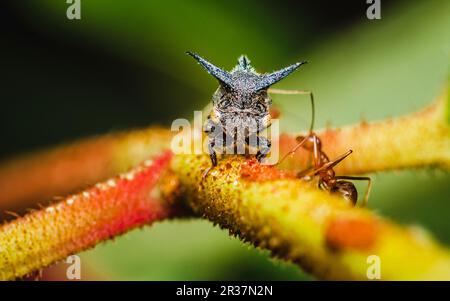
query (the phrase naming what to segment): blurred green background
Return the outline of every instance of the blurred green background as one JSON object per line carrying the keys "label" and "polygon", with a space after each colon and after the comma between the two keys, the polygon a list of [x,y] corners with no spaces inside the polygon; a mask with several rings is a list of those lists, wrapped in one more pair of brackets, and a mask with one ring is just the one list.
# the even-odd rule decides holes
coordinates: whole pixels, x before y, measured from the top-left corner
{"label": "blurred green background", "polygon": [[[1,37],[0,112],[0,159],[79,138],[120,129],[142,127],[151,124],[169,125],[176,118],[192,118],[194,110],[198,110],[207,104],[217,85],[193,60],[183,53],[187,50],[195,51],[220,66],[231,70],[240,54],[247,54],[258,71],[269,72],[300,60],[311,62],[276,86],[280,88],[312,89],[317,99],[317,126],[322,127],[328,124],[335,126],[366,120],[376,120],[411,112],[429,103],[439,94],[449,72],[450,36],[450,1],[381,1],[381,20],[367,20],[365,0],[339,1],[235,1],[177,0],[159,1],[137,0],[131,1],[81,0],[81,20],[67,20],[66,15],[67,3],[63,0],[17,1],[4,1],[0,8]],[[268,254],[251,248],[205,221],[186,220],[166,222],[134,231],[82,254],[83,279],[154,280],[312,279],[294,266],[269,259]],[[382,214],[403,223],[422,225],[441,241],[450,245],[450,175],[438,170],[418,170],[375,174],[370,206]],[[273,102],[283,111],[282,130],[291,131],[306,129],[309,121],[309,101],[287,96],[276,96]]]}

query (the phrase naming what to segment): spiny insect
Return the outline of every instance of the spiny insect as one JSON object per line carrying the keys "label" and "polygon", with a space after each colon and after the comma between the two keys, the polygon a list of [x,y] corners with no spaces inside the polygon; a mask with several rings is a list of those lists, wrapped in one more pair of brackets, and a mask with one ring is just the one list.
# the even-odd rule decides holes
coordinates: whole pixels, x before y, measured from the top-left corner
{"label": "spiny insect", "polygon": [[368,186],[362,202],[362,207],[367,204],[369,195],[371,188],[371,177],[336,176],[333,168],[352,153],[352,149],[348,151],[335,159],[330,161],[327,155],[322,149],[322,143],[319,137],[312,131],[313,121],[310,130],[307,136],[299,136],[295,139],[299,142],[295,147],[280,160],[279,164],[287,157],[293,154],[301,147],[311,153],[313,162],[312,166],[298,173],[297,176],[302,179],[308,181],[318,177],[318,184],[319,188],[329,191],[330,193],[339,195],[349,202],[353,205],[357,205],[358,195],[357,189],[354,184],[348,180],[361,180],[368,181]]}
{"label": "spiny insect", "polygon": [[[212,98],[213,108],[207,119],[204,130],[208,135],[208,150],[213,167],[217,165],[216,147],[231,149],[236,153],[242,153],[250,148],[257,149],[256,158],[260,163],[269,152],[271,147],[271,141],[265,137],[260,136],[260,132],[267,128],[271,125],[271,117],[269,111],[271,100],[268,93],[281,94],[309,94],[313,104],[313,97],[311,91],[295,90],[269,90],[270,86],[278,82],[307,62],[305,61],[299,62],[287,67],[269,74],[258,74],[251,65],[250,61],[245,55],[239,56],[237,65],[229,72],[215,66],[195,53],[186,52],[191,56],[210,74],[219,81],[219,86]],[[211,167],[204,172],[205,177]]]}

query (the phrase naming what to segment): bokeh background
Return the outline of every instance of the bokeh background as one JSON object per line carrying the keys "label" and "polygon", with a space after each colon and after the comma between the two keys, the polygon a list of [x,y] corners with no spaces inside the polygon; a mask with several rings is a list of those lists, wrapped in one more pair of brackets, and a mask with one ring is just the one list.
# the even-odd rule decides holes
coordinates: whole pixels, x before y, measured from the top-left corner
{"label": "bokeh background", "polygon": [[[81,0],[81,20],[67,20],[65,0],[17,0],[2,2],[0,9],[1,34],[0,45],[0,159],[70,141],[77,138],[123,129],[142,127],[152,124],[170,125],[174,118],[193,118],[193,110],[199,110],[207,104],[217,84],[190,58],[183,53],[187,50],[195,51],[220,66],[231,70],[240,54],[247,54],[258,71],[268,72],[306,58],[310,63],[279,84],[279,88],[313,89],[317,100],[317,124],[319,128],[329,124],[335,126],[367,120],[377,120],[411,112],[431,102],[439,93],[448,76],[450,47],[450,2],[445,0],[419,1],[381,1],[381,20],[367,20],[365,0],[339,1],[273,1],[265,0],[243,1],[170,0],[162,1],[136,0],[131,1]],[[249,247],[206,221],[189,220],[165,222],[134,231],[82,254],[82,279],[148,280],[312,279],[295,266],[269,259],[268,254]],[[375,174],[370,206],[380,213],[402,223],[422,225],[443,243],[450,245],[450,176],[442,171],[428,169]],[[287,131],[298,131],[307,128],[309,121],[309,102],[288,96],[276,96],[273,103],[282,111],[281,127]],[[43,274],[58,279],[58,268]]]}

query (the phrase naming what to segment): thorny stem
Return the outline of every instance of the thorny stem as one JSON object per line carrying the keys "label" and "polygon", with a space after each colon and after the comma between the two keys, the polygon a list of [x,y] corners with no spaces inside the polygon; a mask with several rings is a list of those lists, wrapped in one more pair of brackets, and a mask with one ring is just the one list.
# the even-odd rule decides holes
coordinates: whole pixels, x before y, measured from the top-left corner
{"label": "thorny stem", "polygon": [[366,209],[352,207],[338,197],[317,189],[314,185],[296,179],[292,174],[280,171],[272,167],[260,165],[255,159],[247,160],[234,156],[221,160],[218,166],[211,170],[206,179],[202,180],[202,170],[199,166],[205,168],[210,165],[207,157],[177,156],[173,159],[172,167],[181,182],[182,193],[187,199],[187,203],[198,215],[208,219],[222,228],[228,229],[230,233],[255,246],[270,250],[274,256],[296,263],[320,279],[354,279],[367,280],[368,260],[369,255],[377,255],[381,263],[381,280],[397,279],[450,279],[450,251],[441,247],[423,230],[417,227],[403,228],[381,218]]}
{"label": "thorny stem", "polygon": [[65,258],[70,255],[92,247],[101,242],[121,234],[131,229],[148,224],[180,214],[182,208],[170,202],[178,188],[176,179],[166,172],[172,155],[168,152],[152,161],[149,160],[129,172],[108,180],[80,193],[69,196],[59,202],[35,212],[26,215],[0,227],[0,280],[13,279],[24,276]]}
{"label": "thorny stem", "polygon": [[[173,133],[166,129],[152,128],[108,135],[102,137],[89,139],[80,142],[5,162],[0,167],[0,211],[33,207],[39,202],[46,201],[53,197],[66,195],[106,179],[135,166],[149,157],[160,153],[169,147]],[[318,133],[323,143],[325,152],[332,158],[345,153],[350,147],[355,152],[335,168],[339,174],[359,174],[376,171],[435,166],[446,170],[450,170],[450,130],[448,112],[449,95],[447,89],[430,107],[412,114],[390,120],[371,123],[363,123],[338,129],[329,129]],[[293,158],[286,160],[284,165],[300,169],[305,168],[307,155],[300,148]],[[283,133],[280,137],[281,157],[296,145],[295,135]]]}
{"label": "thorny stem", "polygon": [[36,207],[36,203],[46,202],[52,198],[66,195],[87,188],[92,185],[126,171],[152,156],[160,154],[168,147],[172,135],[170,131],[164,129],[151,127],[147,129],[123,133],[110,134],[100,137],[95,137],[53,149],[11,160],[0,165],[0,220],[2,220],[2,211],[7,210],[18,210],[29,207]]}
{"label": "thorny stem", "polygon": [[[294,178],[291,172],[260,165],[237,156],[220,160],[220,164],[201,182],[202,171],[210,164],[208,156],[176,155],[171,162],[172,171],[167,171],[170,155],[164,155],[148,166],[137,165],[153,154],[160,154],[168,147],[172,135],[168,130],[147,129],[91,139],[70,146],[12,161],[0,168],[0,206],[10,208],[19,201],[25,203],[75,191],[90,183],[105,182],[41,210],[26,215],[0,227],[0,279],[10,279],[25,275],[135,227],[174,215],[180,203],[171,203],[170,199],[180,195],[193,210],[255,245],[272,250],[275,255],[297,263],[315,275],[325,279],[366,279],[367,256],[372,254],[380,257],[383,267],[382,279],[450,279],[450,260],[448,250],[441,247],[422,230],[402,228],[380,218],[366,210],[350,207],[341,200]],[[415,114],[385,122],[366,124],[335,130],[328,130],[320,134],[326,150],[331,156],[343,153],[351,146],[355,153],[338,171],[343,174],[365,173],[370,171],[427,166],[437,166],[448,170],[450,166],[449,124],[447,108],[448,94],[444,94],[433,106]],[[293,146],[294,136],[283,136],[281,140],[281,149],[287,151]],[[105,180],[129,169],[134,170],[110,181]],[[302,158],[300,153],[291,160]]]}

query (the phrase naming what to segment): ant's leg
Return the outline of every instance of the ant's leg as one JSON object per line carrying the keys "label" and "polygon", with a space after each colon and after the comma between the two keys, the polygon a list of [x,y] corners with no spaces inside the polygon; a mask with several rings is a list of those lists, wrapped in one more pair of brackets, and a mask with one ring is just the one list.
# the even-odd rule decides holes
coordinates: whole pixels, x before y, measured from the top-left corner
{"label": "ant's leg", "polygon": [[313,166],[301,171],[297,174],[298,177],[303,178],[309,178],[317,174],[317,170],[322,166],[322,160],[320,156],[320,153],[318,144],[319,138],[314,134],[316,133],[311,132],[311,134],[306,138],[313,138]]}
{"label": "ant's leg", "polygon": [[313,136],[312,134],[313,142],[313,156],[314,168],[316,169],[322,164],[319,152],[318,140],[319,138],[314,134]]}
{"label": "ant's leg", "polygon": [[370,177],[366,177],[348,176],[336,176],[336,179],[356,180],[361,180],[368,181],[368,184],[367,189],[365,193],[362,205],[362,207],[365,207],[367,205],[369,196],[371,189],[372,185],[372,181]]}
{"label": "ant's leg", "polygon": [[294,90],[276,89],[270,88],[269,90],[268,88],[268,93],[272,94],[287,95],[309,95],[310,97],[312,113],[311,117],[311,122],[309,131],[310,133],[313,131],[315,119],[315,108],[314,97],[312,91],[306,90]]}

